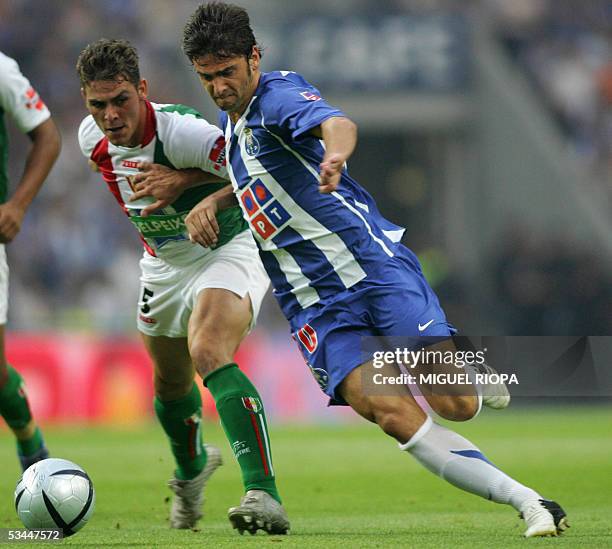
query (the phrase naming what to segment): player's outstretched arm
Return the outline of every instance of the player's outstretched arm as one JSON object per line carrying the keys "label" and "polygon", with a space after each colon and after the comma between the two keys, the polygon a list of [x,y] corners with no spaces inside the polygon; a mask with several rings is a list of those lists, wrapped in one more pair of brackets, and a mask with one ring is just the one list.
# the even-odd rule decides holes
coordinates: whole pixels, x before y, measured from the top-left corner
{"label": "player's outstretched arm", "polygon": [[61,148],[61,138],[53,119],[49,118],[27,133],[32,142],[25,164],[23,174],[11,198],[4,204],[0,205],[0,242],[5,243],[11,242],[19,232],[25,212],[43,184],[58,156]]}
{"label": "player's outstretched arm", "polygon": [[144,162],[139,164],[139,173],[132,178],[132,183],[135,193],[130,197],[130,201],[135,201],[141,198],[151,196],[157,201],[142,210],[141,216],[145,217],[157,209],[166,207],[175,201],[186,189],[203,184],[224,182],[227,181],[214,174],[195,168],[191,168],[176,170],[160,164]]}
{"label": "player's outstretched arm", "polygon": [[345,117],[331,117],[326,120],[317,128],[313,132],[315,136],[323,139],[326,151],[323,160],[320,165],[320,185],[319,190],[323,193],[329,193],[335,191],[339,185],[341,173],[345,163],[348,159],[354,150],[357,142],[357,126],[349,119]]}
{"label": "player's outstretched arm", "polygon": [[237,201],[230,183],[224,187],[206,197],[194,207],[185,219],[185,224],[191,241],[199,244],[205,247],[213,246],[218,242],[219,227],[216,218],[217,212],[236,205]]}

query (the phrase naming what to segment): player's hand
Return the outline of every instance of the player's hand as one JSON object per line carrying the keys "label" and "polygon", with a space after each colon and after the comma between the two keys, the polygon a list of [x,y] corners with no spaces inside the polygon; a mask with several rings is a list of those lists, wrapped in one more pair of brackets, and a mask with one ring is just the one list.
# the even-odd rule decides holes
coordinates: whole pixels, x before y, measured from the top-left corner
{"label": "player's hand", "polygon": [[130,181],[135,193],[130,197],[129,201],[132,202],[145,197],[152,197],[157,200],[143,209],[140,215],[144,218],[159,208],[163,208],[173,203],[183,193],[183,180],[181,172],[172,169],[160,164],[146,162],[142,162],[138,164],[139,173],[132,177]]}
{"label": "player's hand", "polygon": [[0,205],[0,243],[8,243],[12,241],[19,232],[25,213],[24,209],[13,204],[10,201]]}
{"label": "player's hand", "polygon": [[218,209],[217,200],[210,196],[205,198],[192,209],[185,219],[185,223],[191,242],[199,244],[205,247],[215,246],[218,241],[219,228],[216,216]]}
{"label": "player's hand", "polygon": [[340,182],[341,174],[345,161],[341,155],[337,154],[331,154],[326,157],[320,165],[320,178],[319,191],[322,193],[330,193],[334,191],[338,188]]}

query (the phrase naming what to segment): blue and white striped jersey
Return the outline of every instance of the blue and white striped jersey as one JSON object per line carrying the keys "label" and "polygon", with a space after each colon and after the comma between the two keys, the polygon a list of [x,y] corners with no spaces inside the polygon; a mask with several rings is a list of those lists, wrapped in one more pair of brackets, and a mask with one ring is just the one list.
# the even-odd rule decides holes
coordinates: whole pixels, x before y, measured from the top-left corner
{"label": "blue and white striped jersey", "polygon": [[394,254],[404,230],[381,216],[372,197],[344,169],[338,190],[330,194],[320,194],[319,189],[319,166],[325,153],[323,143],[308,132],[329,118],[346,115],[321,99],[319,91],[294,72],[262,73],[257,90],[241,118],[233,125],[224,111],[220,116],[220,124],[225,131],[228,171],[245,218],[249,223],[259,247],[262,260],[274,287],[274,293],[285,315],[289,319],[310,306],[329,299],[366,278],[384,282],[385,264]]}

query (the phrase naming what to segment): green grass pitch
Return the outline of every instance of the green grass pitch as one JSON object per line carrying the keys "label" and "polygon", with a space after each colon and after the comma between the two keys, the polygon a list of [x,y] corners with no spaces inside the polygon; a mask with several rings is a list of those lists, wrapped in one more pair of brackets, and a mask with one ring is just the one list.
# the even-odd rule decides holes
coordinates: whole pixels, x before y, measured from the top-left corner
{"label": "green grass pitch", "polygon": [[[490,460],[511,475],[563,504],[572,527],[560,538],[522,539],[523,524],[514,510],[459,491],[421,468],[410,456],[398,451],[394,443],[366,422],[345,426],[270,426],[278,484],[292,522],[291,536],[239,535],[231,529],[226,517],[227,508],[237,503],[241,495],[240,473],[218,424],[205,425],[206,440],[221,447],[226,464],[214,475],[207,490],[206,515],[198,531],[171,531],[167,522],[169,490],[164,486],[173,466],[163,432],[155,425],[126,430],[109,427],[81,428],[47,428],[44,433],[53,455],[75,461],[86,469],[95,483],[97,502],[93,519],[82,531],[61,543],[65,546],[105,548],[112,547],[170,548],[209,547],[343,547],[488,548],[535,547],[600,548],[612,546],[612,467],[611,408],[560,408],[487,411],[471,423],[455,424],[456,429],[479,445]],[[21,526],[13,509],[13,487],[19,475],[11,437],[7,430],[0,431],[0,528]],[[20,547],[41,545],[19,543]]]}

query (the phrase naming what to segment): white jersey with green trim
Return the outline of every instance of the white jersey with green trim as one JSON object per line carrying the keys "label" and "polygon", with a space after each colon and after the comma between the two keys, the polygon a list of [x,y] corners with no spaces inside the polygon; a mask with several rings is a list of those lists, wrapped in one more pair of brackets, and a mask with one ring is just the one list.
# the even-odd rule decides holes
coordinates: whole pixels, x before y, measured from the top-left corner
{"label": "white jersey with green trim", "polygon": [[[132,202],[128,200],[135,193],[130,179],[138,173],[138,163],[143,162],[156,162],[175,169],[196,168],[227,178],[225,159],[225,142],[221,131],[203,119],[197,111],[182,105],[147,103],[145,130],[141,144],[135,147],[114,146],[98,126],[91,115],[86,117],[80,125],[78,136],[80,147],[84,155],[94,162],[114,196],[139,232],[148,253],[172,263],[185,264],[210,252],[210,249],[190,243],[183,220],[191,209],[207,195],[226,185],[227,183],[205,184],[188,189],[170,206],[157,210],[147,217],[140,217],[141,210],[156,200],[149,197]],[[228,242],[237,234],[247,229],[239,208],[235,207],[221,212],[217,216],[220,227],[218,247]]]}

